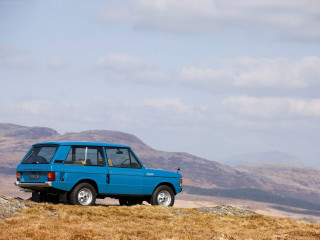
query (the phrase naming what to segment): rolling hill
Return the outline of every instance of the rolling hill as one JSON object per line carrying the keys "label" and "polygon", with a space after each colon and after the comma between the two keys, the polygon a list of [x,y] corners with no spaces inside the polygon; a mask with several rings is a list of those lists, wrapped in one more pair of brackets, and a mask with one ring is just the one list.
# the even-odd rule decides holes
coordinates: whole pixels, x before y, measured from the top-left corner
{"label": "rolling hill", "polygon": [[[115,131],[99,130],[93,130],[60,134],[53,129],[41,127],[28,127],[2,123],[0,126],[0,167],[0,171],[5,172],[16,167],[20,160],[33,143],[45,141],[85,141],[106,142],[122,144],[131,146],[146,167],[175,171],[178,166],[181,167],[181,172],[184,177],[184,185],[204,189],[218,189],[232,191],[241,191],[241,189],[257,189],[275,195],[307,201],[315,203],[320,203],[320,189],[315,187],[318,183],[319,174],[318,170],[305,168],[305,171],[301,171],[299,175],[295,181],[288,181],[291,175],[295,174],[294,170],[287,174],[278,174],[286,170],[282,169],[278,169],[278,173],[274,177],[259,172],[259,164],[256,169],[248,167],[233,168],[215,161],[211,161],[186,153],[158,151],[150,147],[135,136],[130,134]],[[248,195],[248,199],[255,197]],[[304,182],[298,183],[299,179]]]}
{"label": "rolling hill", "polygon": [[235,155],[219,160],[220,163],[226,164],[233,167],[233,166],[249,164],[280,164],[299,165],[303,165],[300,159],[290,154],[278,151],[271,151],[267,152],[262,152],[250,153]]}

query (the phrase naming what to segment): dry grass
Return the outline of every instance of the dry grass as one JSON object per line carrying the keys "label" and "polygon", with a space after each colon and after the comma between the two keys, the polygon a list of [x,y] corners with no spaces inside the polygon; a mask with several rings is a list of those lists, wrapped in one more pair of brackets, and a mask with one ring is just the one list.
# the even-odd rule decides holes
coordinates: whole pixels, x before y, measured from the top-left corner
{"label": "dry grass", "polygon": [[258,215],[247,217],[223,216],[216,216],[209,213],[201,213],[194,209],[179,209],[179,214],[175,213],[176,208],[168,208],[148,206],[135,206],[131,207],[109,206],[102,206],[86,207],[65,205],[41,204],[34,204],[33,208],[24,209],[16,216],[0,221],[0,239],[112,239],[229,239],[320,239],[320,225],[301,222],[297,222],[284,218],[277,218]]}

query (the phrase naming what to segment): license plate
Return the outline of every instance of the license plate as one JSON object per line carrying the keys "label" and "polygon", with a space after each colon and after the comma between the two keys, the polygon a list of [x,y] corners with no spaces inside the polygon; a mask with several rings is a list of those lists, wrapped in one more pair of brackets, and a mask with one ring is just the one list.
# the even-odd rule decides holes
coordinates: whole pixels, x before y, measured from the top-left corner
{"label": "license plate", "polygon": [[40,179],[40,174],[30,174],[29,177],[29,179]]}

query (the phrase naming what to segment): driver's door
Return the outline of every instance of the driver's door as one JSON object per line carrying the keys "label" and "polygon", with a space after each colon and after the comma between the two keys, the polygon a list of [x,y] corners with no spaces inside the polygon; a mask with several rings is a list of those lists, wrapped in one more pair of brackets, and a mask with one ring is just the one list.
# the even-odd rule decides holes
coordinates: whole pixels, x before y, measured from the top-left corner
{"label": "driver's door", "polygon": [[135,158],[131,152],[129,148],[117,148],[110,147],[106,148],[105,147],[107,160],[108,170],[108,179],[107,194],[127,194],[138,195],[143,194],[143,187],[144,169],[141,165]]}

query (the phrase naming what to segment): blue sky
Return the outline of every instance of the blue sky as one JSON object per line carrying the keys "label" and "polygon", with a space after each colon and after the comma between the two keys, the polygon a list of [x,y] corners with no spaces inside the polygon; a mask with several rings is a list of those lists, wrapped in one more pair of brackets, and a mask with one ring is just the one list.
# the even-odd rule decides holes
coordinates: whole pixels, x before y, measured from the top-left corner
{"label": "blue sky", "polygon": [[195,0],[178,1],[168,0],[103,1],[93,0],[38,1],[30,0],[0,0],[0,107],[1,115],[0,121],[30,126],[45,126],[54,128],[61,133],[94,129],[118,130],[134,134],[156,149],[171,151],[183,151],[214,160],[241,153],[278,150],[298,156],[306,165],[319,166],[320,118],[320,4],[315,0],[252,1],[248,0],[231,1]]}

